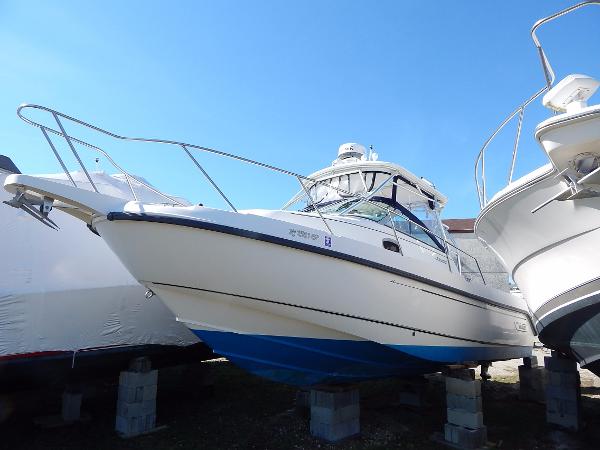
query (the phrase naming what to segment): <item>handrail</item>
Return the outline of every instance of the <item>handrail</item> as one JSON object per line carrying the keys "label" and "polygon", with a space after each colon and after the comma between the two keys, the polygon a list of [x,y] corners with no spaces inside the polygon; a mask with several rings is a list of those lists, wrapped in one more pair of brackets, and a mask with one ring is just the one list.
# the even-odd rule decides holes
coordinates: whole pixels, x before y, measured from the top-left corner
{"label": "handrail", "polygon": [[[25,122],[40,129],[69,180],[73,185],[77,186],[60,155],[53,143],[48,133],[64,138],[93,189],[99,192],[77,151],[74,143],[101,153],[125,178],[135,200],[139,200],[131,179],[173,204],[182,206],[186,206],[176,199],[158,190],[130,174],[115,162],[106,151],[94,145],[70,135],[66,131],[60,119],[66,120],[97,132],[119,140],[173,145],[181,148],[208,181],[234,212],[238,212],[236,208],[194,156],[189,149],[194,149],[214,154],[264,168],[296,178],[303,189],[288,204],[296,203],[306,196],[329,232],[334,234],[325,217],[319,209],[319,205],[314,203],[307,186],[322,183],[334,190],[352,197],[358,198],[360,202],[367,202],[385,210],[389,215],[402,217],[427,233],[434,236],[445,244],[445,252],[449,262],[449,251],[450,247],[474,260],[485,285],[485,280],[476,258],[456,246],[445,238],[422,226],[397,211],[372,201],[371,197],[377,192],[385,187],[396,174],[395,172],[375,189],[360,196],[319,180],[313,179],[284,169],[212,148],[172,140],[132,137],[122,136],[47,107],[33,104],[21,104],[17,110],[17,115]],[[23,114],[25,109],[37,109],[51,114],[58,126],[59,130],[32,120]],[[461,273],[460,256],[457,270]],[[392,224],[396,236],[396,227]]]}
{"label": "handrail", "polygon": [[487,201],[485,154],[488,147],[501,130],[518,114],[519,118],[509,173],[508,180],[509,185],[512,181],[516,160],[525,108],[542,94],[550,89],[555,80],[555,74],[537,36],[536,32],[540,26],[588,5],[600,5],[600,0],[589,0],[571,6],[539,20],[535,22],[530,31],[531,37],[538,52],[545,80],[545,85],[530,97],[507,116],[484,143],[476,158],[474,170],[476,186],[479,204],[482,209],[487,205]]}

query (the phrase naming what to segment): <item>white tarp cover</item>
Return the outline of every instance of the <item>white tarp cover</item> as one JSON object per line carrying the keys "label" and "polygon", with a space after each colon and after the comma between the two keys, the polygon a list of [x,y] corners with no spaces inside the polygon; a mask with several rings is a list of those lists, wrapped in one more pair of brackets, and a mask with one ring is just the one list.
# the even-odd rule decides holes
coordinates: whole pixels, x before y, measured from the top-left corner
{"label": "white tarp cover", "polygon": [[[187,346],[199,341],[183,324],[177,322],[172,314],[156,296],[148,300],[144,296],[145,291],[127,271],[101,238],[89,231],[82,222],[61,211],[53,210],[50,217],[60,226],[59,232],[46,227],[25,212],[0,203],[0,357],[51,351],[76,351],[113,346],[153,344]],[[94,182],[101,186],[100,192],[132,198],[127,185],[121,178],[98,172],[91,174]],[[7,200],[12,196],[0,188],[0,201]],[[147,198],[155,195],[140,187],[140,197]],[[81,173],[72,173],[76,181],[83,179]],[[0,183],[8,174],[0,170]],[[59,177],[67,179],[63,176],[43,176],[50,178]]]}

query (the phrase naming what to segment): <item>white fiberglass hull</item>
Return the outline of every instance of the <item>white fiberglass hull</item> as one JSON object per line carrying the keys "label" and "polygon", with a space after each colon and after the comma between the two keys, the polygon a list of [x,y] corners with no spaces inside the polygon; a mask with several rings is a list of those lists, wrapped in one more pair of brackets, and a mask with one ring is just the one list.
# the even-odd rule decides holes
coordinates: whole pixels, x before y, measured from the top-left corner
{"label": "white fiberglass hull", "polygon": [[600,264],[596,250],[600,241],[600,199],[596,197],[552,202],[532,214],[532,210],[566,189],[566,183],[547,165],[528,176],[529,182],[517,181],[513,187],[496,196],[481,213],[476,223],[476,234],[496,252],[521,290],[530,308],[542,342],[548,346],[574,356],[583,366],[596,371],[595,364],[600,357]]}
{"label": "white fiberglass hull", "polygon": [[[201,208],[158,207],[155,214],[116,213],[94,221],[94,226],[136,278],[159,295],[178,317],[219,354],[260,375],[280,381],[301,385],[433,372],[448,364],[516,358],[530,355],[532,341],[532,331],[525,312],[502,302],[514,300],[509,295],[465,281],[459,276],[425,264],[421,261],[348,239],[333,236],[328,242],[321,229],[307,230],[308,243],[301,237],[289,238],[289,229],[296,224],[247,214],[239,214]],[[176,209],[177,215],[163,215]],[[494,293],[486,299],[481,293]]]}

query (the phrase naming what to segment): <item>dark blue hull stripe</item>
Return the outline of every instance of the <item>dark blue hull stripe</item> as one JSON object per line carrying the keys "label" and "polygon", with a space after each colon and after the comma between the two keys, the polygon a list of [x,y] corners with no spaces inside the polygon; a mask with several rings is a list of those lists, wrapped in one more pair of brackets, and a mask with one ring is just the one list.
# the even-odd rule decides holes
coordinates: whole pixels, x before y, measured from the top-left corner
{"label": "dark blue hull stripe", "polygon": [[[327,383],[349,383],[378,378],[410,376],[436,372],[448,365],[470,361],[488,361],[515,357],[515,349],[508,351],[504,348],[491,347],[450,347],[383,345],[374,342],[274,336],[249,335],[217,331],[193,330],[196,335],[213,348],[215,352],[226,357],[242,368],[259,376],[283,383],[305,386]],[[522,347],[520,356],[526,356],[530,351],[530,347]]]}
{"label": "dark blue hull stripe", "polygon": [[[288,247],[339,259],[376,269],[424,283],[428,285],[461,295],[480,302],[506,310],[523,314],[529,319],[529,313],[525,310],[491,300],[473,293],[438,282],[419,275],[352,255],[266,234],[246,230],[219,224],[178,217],[134,213],[112,212],[107,215],[108,221],[135,221],[167,224],[218,232],[261,241]],[[460,301],[432,291],[421,289],[421,290],[456,301]],[[532,325],[532,331],[536,328]],[[479,305],[471,305],[477,307]]]}

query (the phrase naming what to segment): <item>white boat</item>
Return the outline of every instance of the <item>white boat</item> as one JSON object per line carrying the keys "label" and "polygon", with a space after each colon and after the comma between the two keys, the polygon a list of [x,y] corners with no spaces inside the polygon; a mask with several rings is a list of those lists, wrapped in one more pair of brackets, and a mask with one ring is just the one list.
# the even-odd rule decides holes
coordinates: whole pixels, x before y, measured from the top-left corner
{"label": "white boat", "polygon": [[[595,253],[600,241],[600,105],[587,106],[587,102],[600,85],[598,81],[584,75],[569,75],[553,87],[555,75],[535,33],[541,25],[587,5],[600,5],[597,0],[578,4],[536,22],[530,32],[540,55],[547,84],[509,115],[480,151],[476,165],[476,180],[482,209],[476,222],[475,232],[498,256],[519,287],[529,305],[541,341],[547,346],[575,359],[583,366],[600,375],[600,260]],[[512,181],[524,111],[526,107],[543,94],[543,104],[555,113],[535,127],[535,138],[548,157],[549,163],[516,180]],[[490,142],[512,119],[517,118],[517,134],[510,167],[509,184],[488,200],[486,193],[486,177],[485,156]]]}
{"label": "white boat", "polygon": [[[14,202],[24,199],[39,206],[45,219],[51,207],[68,206],[104,239],[138,281],[160,297],[189,328],[218,353],[251,372],[277,381],[299,385],[353,382],[373,378],[433,373],[453,364],[475,364],[530,355],[534,336],[524,301],[485,285],[481,279],[466,279],[462,272],[465,266],[477,267],[477,263],[458,250],[444,234],[439,215],[447,199],[428,182],[398,165],[379,161],[358,144],[344,144],[332,166],[306,177],[220,151],[178,142],[129,138],[93,128],[112,137],[181,147],[232,208],[228,210],[182,205],[166,195],[160,203],[129,201],[89,190],[89,186],[67,185],[26,175],[12,175],[3,186],[16,195]],[[191,152],[203,151],[253,164],[298,179],[301,191],[281,210],[237,210]],[[44,107],[28,105],[19,108],[19,116],[46,131],[50,128],[25,118],[27,108],[49,111],[55,117],[89,128],[89,124]],[[68,141],[73,149],[84,142],[61,129],[52,131]]]}
{"label": "white boat", "polygon": [[[0,203],[0,221],[2,257],[0,261],[0,370],[1,392],[51,385],[111,374],[126,368],[130,358],[148,355],[156,366],[179,363],[208,356],[212,353],[183,325],[177,322],[171,311],[157,298],[149,300],[145,299],[145,290],[129,273],[101,239],[81,225],[81,221],[58,210],[52,219],[60,228],[60,232],[44,227],[26,212]],[[130,194],[124,181],[101,172],[90,172],[95,183],[127,199]],[[0,181],[18,170],[9,158],[0,156]],[[83,174],[71,172],[69,176],[81,183]],[[66,179],[65,174],[43,176],[53,180]],[[2,189],[0,201],[9,201],[11,196]]]}

